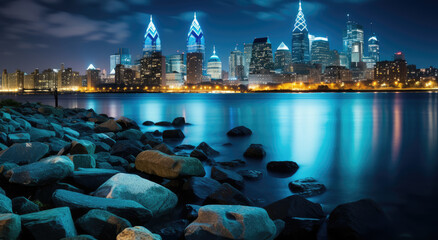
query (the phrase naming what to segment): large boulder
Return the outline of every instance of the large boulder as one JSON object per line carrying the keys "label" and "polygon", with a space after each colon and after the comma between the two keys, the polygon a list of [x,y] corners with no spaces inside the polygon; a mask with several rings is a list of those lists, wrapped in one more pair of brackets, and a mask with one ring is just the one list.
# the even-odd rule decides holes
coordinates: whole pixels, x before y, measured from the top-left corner
{"label": "large boulder", "polygon": [[79,132],[68,127],[63,127],[63,129],[64,133],[69,135],[75,138],[79,138],[80,134]]}
{"label": "large boulder", "polygon": [[117,216],[107,211],[97,209],[93,209],[86,214],[79,218],[76,222],[77,226],[81,229],[86,233],[98,239],[115,239],[119,233],[123,231],[125,228],[132,227],[129,221],[123,218]]}
{"label": "large boulder", "polygon": [[184,126],[186,122],[185,123],[185,118],[183,117],[179,117],[175,118],[172,122],[172,125],[177,127]]}
{"label": "large boulder", "polygon": [[141,204],[146,208],[152,211],[153,216],[160,216],[173,210],[179,200],[176,195],[165,187],[148,180],[132,174],[119,173],[119,174],[113,176],[96,190],[93,195],[99,197],[117,199],[133,200]]}
{"label": "large boulder", "polygon": [[301,179],[290,182],[288,186],[292,193],[305,197],[310,197],[322,194],[326,191],[326,187],[322,184],[320,183],[316,180],[312,178],[304,178],[306,179]]}
{"label": "large boulder", "polygon": [[163,131],[163,139],[181,139],[185,138],[185,136],[183,132],[179,129],[173,129],[171,130],[167,130]]}
{"label": "large boulder", "polygon": [[156,123],[155,122],[155,126],[170,126],[173,124],[171,122],[165,121],[161,121]]}
{"label": "large boulder", "polygon": [[116,121],[122,128],[123,129],[135,129],[139,130],[140,129],[137,123],[133,120],[123,116]]}
{"label": "large boulder", "polygon": [[183,198],[181,198],[187,202],[189,202],[195,204],[202,204],[207,197],[218,189],[221,185],[219,182],[213,179],[204,177],[191,177],[188,181],[184,183],[183,188]]}
{"label": "large boulder", "polygon": [[277,228],[274,222],[269,217],[264,209],[255,207],[239,206],[210,205],[199,208],[198,218],[187,227],[185,231],[185,239],[189,240],[210,239],[224,240],[237,239],[243,239],[254,240],[258,239],[269,240],[273,240],[277,234]]}
{"label": "large boulder", "polygon": [[30,130],[32,126],[31,125],[29,122],[21,118],[16,118],[15,121],[19,123],[22,128],[27,131]]}
{"label": "large boulder", "polygon": [[86,140],[76,140],[78,141],[73,141],[71,146],[70,153],[73,154],[94,154],[95,152],[95,148],[96,148],[95,144],[90,141]]}
{"label": "large boulder", "polygon": [[292,161],[272,161],[267,164],[267,170],[274,173],[285,174],[288,176],[292,176],[298,169],[299,167],[297,163]]}
{"label": "large boulder", "polygon": [[180,177],[184,177],[197,176],[202,177],[206,174],[203,166],[201,162],[196,158],[168,155],[155,150],[149,150],[141,153],[136,157],[135,164],[136,169],[146,173],[162,177],[171,179],[175,179]]}
{"label": "large boulder", "polygon": [[84,168],[95,168],[96,166],[96,161],[94,157],[92,155],[88,154],[79,154],[75,155],[71,155],[69,156],[70,160],[74,163],[74,167],[75,169]]}
{"label": "large boulder", "polygon": [[320,219],[325,217],[324,213],[320,204],[314,203],[300,196],[293,195],[286,198],[277,201],[264,207],[272,219],[280,219],[285,220],[289,218],[295,217],[302,218],[315,218]]}
{"label": "large boulder", "polygon": [[4,152],[0,157],[0,163],[8,162],[17,164],[22,165],[26,164],[33,163],[39,160],[49,152],[49,147],[47,144],[36,142],[29,143],[18,143],[13,145]]}
{"label": "large boulder", "polygon": [[118,132],[116,135],[118,139],[136,140],[140,140],[143,134],[140,130],[134,129],[130,129],[122,132]]}
{"label": "large boulder", "polygon": [[215,157],[219,155],[220,153],[208,145],[207,143],[203,142],[199,144],[196,148],[197,150],[201,150],[202,151],[209,157]]}
{"label": "large boulder", "polygon": [[12,204],[13,212],[21,215],[31,213],[40,211],[39,210],[39,206],[31,201],[24,197],[17,197],[12,199]]}
{"label": "large boulder", "polygon": [[263,177],[263,173],[261,171],[255,170],[248,170],[244,169],[246,170],[240,170],[236,172],[243,177],[243,178],[247,180],[254,181],[261,180]]}
{"label": "large boulder", "polygon": [[30,142],[30,137],[29,133],[15,133],[13,134],[8,134],[8,139],[11,144],[16,143],[23,143]]}
{"label": "large boulder", "polygon": [[111,119],[103,123],[96,126],[95,131],[98,132],[102,132],[100,133],[107,132],[117,132],[122,130],[122,128],[115,120]]}
{"label": "large boulder", "polygon": [[171,148],[166,144],[165,143],[161,143],[153,147],[154,150],[158,150],[159,151],[169,155],[175,155],[175,154]]}
{"label": "large boulder", "polygon": [[262,145],[260,144],[251,144],[245,152],[244,155],[244,157],[258,159],[263,159],[266,155],[266,153]]}
{"label": "large boulder", "polygon": [[231,137],[245,136],[249,136],[252,135],[252,131],[248,128],[244,126],[239,126],[232,129],[227,132],[227,135]]}
{"label": "large boulder", "polygon": [[117,240],[159,240],[163,239],[157,234],[154,234],[144,227],[140,226],[134,226],[136,227],[127,228],[120,233],[117,237]]}
{"label": "large boulder", "polygon": [[114,155],[122,157],[126,157],[130,155],[136,156],[141,152],[143,151],[141,142],[134,140],[118,140],[112,147],[110,152],[113,156]]}
{"label": "large boulder", "polygon": [[0,214],[0,239],[11,240],[17,240],[21,232],[21,220],[20,216],[15,214],[8,213],[6,214]]}
{"label": "large boulder", "polygon": [[21,215],[21,220],[23,228],[30,232],[33,238],[37,240],[55,240],[60,239],[66,237],[73,237],[77,235],[76,231],[71,214],[70,209],[66,207],[62,207],[43,211]]}
{"label": "large boulder", "polygon": [[22,166],[9,170],[7,174],[10,176],[9,182],[23,185],[28,186],[42,186],[63,179],[68,176],[72,174],[74,170],[74,166],[72,162],[68,157],[64,156],[53,156],[41,160],[37,162]]}
{"label": "large boulder", "polygon": [[79,214],[83,214],[87,212],[92,209],[98,209],[105,210],[128,220],[132,223],[145,223],[152,218],[152,212],[140,204],[134,201],[130,200],[115,199],[107,198],[96,197],[60,189],[55,191],[52,197],[53,202],[57,207],[65,206],[70,208],[73,213]]}
{"label": "large boulder", "polygon": [[364,199],[359,201],[340,205],[331,212],[327,224],[327,230],[329,239],[343,240],[350,239],[354,240],[389,239],[393,239],[392,232],[392,227],[388,218],[384,212],[378,204],[372,200],[368,199]]}
{"label": "large boulder", "polygon": [[53,131],[43,129],[35,128],[32,127],[29,131],[31,141],[44,141],[56,136],[56,133]]}
{"label": "large boulder", "polygon": [[51,184],[42,187],[38,187],[35,193],[34,198],[40,202],[44,204],[52,204],[52,196],[55,191],[59,189],[63,189],[66,190],[80,193],[84,193],[84,190],[81,189],[66,183],[58,182]]}
{"label": "large boulder", "polygon": [[216,180],[221,183],[227,183],[238,189],[242,189],[244,186],[244,180],[242,176],[235,172],[231,170],[225,169],[221,167],[214,166],[211,170],[211,178]]}
{"label": "large boulder", "polygon": [[211,204],[232,205],[237,205],[254,206],[254,203],[238,190],[227,183],[224,183],[214,192],[209,195],[204,202],[204,204]]}
{"label": "large boulder", "polygon": [[93,191],[95,190],[105,182],[113,176],[120,172],[119,171],[112,169],[91,169],[79,168],[78,171],[74,171],[73,176],[74,183],[80,187],[81,187],[89,191]]}
{"label": "large boulder", "polygon": [[3,213],[12,213],[13,209],[12,207],[12,203],[11,199],[9,199],[6,195],[2,194],[0,194],[0,214]]}

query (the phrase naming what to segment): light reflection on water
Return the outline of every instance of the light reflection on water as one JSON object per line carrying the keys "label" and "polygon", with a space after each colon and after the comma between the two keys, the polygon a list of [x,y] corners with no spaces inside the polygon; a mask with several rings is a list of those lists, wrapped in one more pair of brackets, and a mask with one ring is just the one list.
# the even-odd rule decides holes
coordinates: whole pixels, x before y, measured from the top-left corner
{"label": "light reflection on water", "polygon": [[[438,93],[314,93],[310,94],[245,94],[225,95],[203,94],[118,94],[60,95],[60,105],[67,107],[93,108],[97,112],[107,114],[114,117],[126,116],[135,120],[140,124],[146,120],[157,121],[170,121],[177,116],[184,116],[191,125],[183,128],[186,138],[183,143],[197,145],[204,140],[222,153],[217,161],[241,158],[244,151],[251,143],[261,143],[266,147],[267,157],[264,161],[248,161],[246,168],[261,170],[265,176],[263,181],[247,183],[245,190],[250,197],[263,199],[262,205],[290,195],[287,185],[291,180],[307,177],[314,177],[326,185],[328,189],[326,194],[310,199],[322,203],[328,211],[339,203],[356,200],[367,197],[379,201],[396,221],[407,229],[414,221],[425,221],[429,213],[438,214],[434,203],[438,198],[438,146]],[[291,178],[276,178],[266,172],[266,163],[272,160],[294,160],[300,165],[299,171]],[[252,129],[254,133],[250,138],[234,139],[226,137],[226,133],[231,127],[244,125]],[[37,101],[53,104],[51,96],[22,96],[15,99]],[[144,131],[164,130],[160,127],[143,127]],[[221,145],[228,142],[233,143],[230,148]]]}

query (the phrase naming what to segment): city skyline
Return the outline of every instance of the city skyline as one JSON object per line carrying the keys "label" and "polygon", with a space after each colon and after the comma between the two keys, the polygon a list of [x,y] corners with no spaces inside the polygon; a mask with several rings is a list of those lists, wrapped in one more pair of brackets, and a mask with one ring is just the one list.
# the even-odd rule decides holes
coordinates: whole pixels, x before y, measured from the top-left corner
{"label": "city skyline", "polygon": [[[144,32],[150,20],[150,15],[145,13],[138,13],[136,22],[128,24],[132,19],[124,21],[125,25],[133,26],[128,38],[122,39],[123,31],[108,33],[115,38],[103,39],[94,41],[91,39],[85,40],[78,36],[74,37],[61,36],[62,30],[56,28],[45,35],[57,35],[50,38],[55,44],[48,44],[44,38],[36,42],[20,45],[20,40],[15,40],[13,44],[5,50],[13,35],[8,22],[17,22],[12,24],[16,29],[15,37],[19,38],[24,35],[18,31],[20,27],[19,23],[38,18],[45,19],[40,15],[46,12],[48,8],[62,4],[62,1],[42,1],[21,0],[8,3],[0,12],[0,18],[7,20],[0,28],[6,38],[1,40],[2,44],[1,54],[5,56],[1,58],[0,67],[12,71],[18,68],[26,72],[31,72],[35,68],[57,68],[61,63],[83,72],[90,63],[99,68],[109,70],[108,56],[113,53],[120,47],[130,48],[134,61],[141,52],[141,38],[137,40],[137,35],[144,36]],[[206,35],[206,52],[211,52],[215,44],[218,57],[227,60],[229,55],[238,43],[239,50],[243,52],[243,43],[251,43],[255,38],[269,36],[274,48],[284,41],[290,49],[290,37],[298,8],[298,1],[290,2],[290,7],[279,14],[272,11],[267,15],[260,14],[262,9],[272,9],[273,4],[280,6],[285,2],[272,0],[263,2],[239,1],[234,5],[226,1],[215,12],[198,2],[198,18]],[[409,63],[416,64],[420,67],[434,66],[436,62],[436,48],[430,47],[430,53],[425,55],[421,48],[427,47],[430,37],[417,37],[417,42],[425,41],[423,44],[408,45],[404,48],[400,47],[410,39],[397,38],[394,42],[387,43],[395,36],[391,32],[382,30],[389,23],[378,20],[380,14],[369,13],[366,18],[360,13],[355,13],[355,9],[377,4],[381,5],[379,9],[385,8],[391,1],[380,3],[376,1],[360,1],[360,3],[336,2],[324,5],[315,1],[303,1],[303,9],[310,33],[315,35],[328,37],[332,49],[342,50],[342,33],[347,19],[346,14],[350,13],[351,19],[364,26],[366,40],[375,32],[379,39],[381,46],[381,60],[390,60],[395,52],[403,51]],[[178,50],[185,52],[185,37],[190,23],[193,19],[193,11],[184,12],[177,17],[170,15],[176,9],[170,8],[165,11],[154,13],[153,7],[150,12],[154,17],[154,21],[161,36],[163,55],[173,55]],[[232,28],[220,27],[219,23],[224,26],[229,25],[230,19],[222,18],[215,18],[223,9],[226,4],[229,8],[236,7],[242,9],[260,9],[253,13],[241,13],[244,18]],[[83,43],[87,53],[83,53],[82,49],[69,53],[72,49],[64,47],[64,51],[59,51],[57,41],[63,40],[68,41],[74,41],[73,45]],[[323,12],[331,12],[332,5],[341,6],[350,10],[344,15],[341,10],[328,15],[333,17],[332,22],[323,23]],[[217,37],[217,33],[240,30],[241,34],[234,34],[233,38]],[[23,2],[37,6],[32,14],[25,16],[29,9],[22,5],[22,9],[18,8]],[[44,53],[45,57],[40,61],[32,63],[33,58],[25,56],[40,54]],[[59,10],[58,19],[67,16],[66,12]],[[12,10],[21,11],[15,15],[6,13],[6,10]],[[408,14],[404,14],[398,19],[401,25]],[[28,41],[32,41],[35,34],[30,31]],[[273,23],[269,28],[264,27],[267,21]],[[143,30],[135,31],[137,25],[143,26]],[[97,43],[101,43],[99,47],[87,49]],[[169,27],[169,23],[176,20],[177,24]],[[398,1],[397,9],[405,3]],[[368,25],[372,20],[374,24],[373,29]],[[249,27],[248,22],[258,23]],[[224,69],[228,70],[228,64],[223,64]],[[71,26],[67,26],[66,30],[72,30]],[[137,1],[130,1],[134,4],[139,5]],[[242,38],[243,32],[247,32],[246,36]],[[219,3],[213,1],[212,6]],[[117,22],[113,30],[118,28]],[[259,25],[261,29],[253,29]],[[160,10],[160,5],[154,7]],[[100,7],[95,3],[94,8]],[[212,27],[212,23],[219,24]],[[287,28],[280,28],[286,24]],[[436,33],[430,31],[431,36]],[[428,26],[426,21],[424,28]],[[413,31],[419,29],[409,29]]]}

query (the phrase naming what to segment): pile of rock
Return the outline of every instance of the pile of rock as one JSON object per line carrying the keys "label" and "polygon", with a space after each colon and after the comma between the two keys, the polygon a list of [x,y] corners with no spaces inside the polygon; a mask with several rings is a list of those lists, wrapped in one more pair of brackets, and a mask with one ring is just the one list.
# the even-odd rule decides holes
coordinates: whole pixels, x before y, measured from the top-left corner
{"label": "pile of rock", "polygon": [[[179,128],[158,132],[142,132],[136,122],[125,117],[116,119],[84,109],[65,109],[28,103],[19,107],[2,107],[0,113],[0,239],[190,239],[315,239],[318,233],[325,230],[332,239],[348,239],[351,235],[359,239],[373,239],[385,233],[389,224],[383,212],[374,202],[367,200],[340,206],[327,218],[319,204],[312,203],[301,196],[306,196],[319,186],[310,180],[295,182],[289,187],[299,194],[279,201],[263,208],[255,206],[254,201],[241,192],[247,181],[260,180],[263,174],[257,170],[232,170],[245,165],[244,160],[235,160],[219,164],[213,159],[221,154],[204,142],[196,146],[182,145],[173,148],[167,145],[185,136]],[[268,170],[293,174],[299,167],[292,162],[270,163]],[[244,155],[248,160],[265,158],[266,153],[261,145],[251,145]],[[243,126],[228,132],[229,137],[249,137],[253,132]],[[180,127],[186,124],[184,118],[178,118],[171,122],[162,122],[155,125]],[[211,176],[206,176],[205,165],[212,165]],[[155,123],[145,122],[149,126]]]}

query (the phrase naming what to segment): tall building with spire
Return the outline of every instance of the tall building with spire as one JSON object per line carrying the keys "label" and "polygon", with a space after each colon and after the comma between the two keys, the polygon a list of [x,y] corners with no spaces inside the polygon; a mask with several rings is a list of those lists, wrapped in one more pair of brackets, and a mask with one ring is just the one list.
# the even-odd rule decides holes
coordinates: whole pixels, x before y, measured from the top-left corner
{"label": "tall building with spire", "polygon": [[299,5],[299,9],[294,26],[292,34],[292,59],[293,63],[310,63],[309,36],[307,25],[304,14],[302,10],[302,4],[300,0]]}
{"label": "tall building with spire", "polygon": [[194,19],[190,27],[187,40],[187,84],[199,84],[202,80],[203,70],[205,51],[205,41],[204,34],[196,16],[196,11],[194,14]]}
{"label": "tall building with spire", "polygon": [[151,15],[149,24],[146,31],[143,49],[143,57],[140,62],[141,66],[140,72],[141,76],[141,81],[143,85],[148,86],[160,86],[163,82],[164,77],[165,73],[165,58],[161,52],[161,42],[159,34],[153,22],[152,15]]}
{"label": "tall building with spire", "polygon": [[222,80],[222,65],[221,61],[217,55],[216,56],[216,51],[214,46],[213,50],[213,54],[208,61],[207,72],[208,75],[210,75],[212,81]]}
{"label": "tall building with spire", "polygon": [[292,58],[291,53],[289,49],[284,42],[282,42],[277,49],[275,53],[275,67],[274,65],[275,70],[279,70],[282,72],[291,72],[291,68]]}

